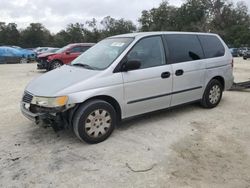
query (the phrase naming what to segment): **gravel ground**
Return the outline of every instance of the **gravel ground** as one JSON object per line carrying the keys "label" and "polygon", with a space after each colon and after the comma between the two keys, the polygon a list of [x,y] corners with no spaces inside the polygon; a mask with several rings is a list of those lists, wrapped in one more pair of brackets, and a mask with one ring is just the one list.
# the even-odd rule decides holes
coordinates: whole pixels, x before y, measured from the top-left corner
{"label": "gravel ground", "polygon": [[[20,64],[18,65],[0,65],[0,106],[0,187],[111,187],[201,187],[218,187],[233,188],[250,187],[250,90],[240,91],[226,91],[219,107],[209,110],[201,108],[196,104],[150,114],[139,118],[127,121],[118,127],[109,139],[97,145],[90,145],[80,142],[69,129],[56,133],[50,128],[38,127],[21,115],[19,108],[19,102],[26,84],[33,78],[44,73],[38,72],[35,64]],[[250,79],[250,61],[244,61],[240,58],[235,58],[235,81],[245,81]]]}

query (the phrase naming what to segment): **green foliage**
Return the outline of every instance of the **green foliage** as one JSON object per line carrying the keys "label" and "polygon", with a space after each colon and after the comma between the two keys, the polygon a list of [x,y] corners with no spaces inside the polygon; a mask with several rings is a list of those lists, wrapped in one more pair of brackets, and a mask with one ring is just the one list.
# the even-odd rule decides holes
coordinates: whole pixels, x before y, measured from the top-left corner
{"label": "green foliage", "polygon": [[163,1],[158,8],[154,8],[148,11],[146,10],[142,11],[142,15],[139,19],[139,23],[141,24],[141,31],[166,31],[175,30],[177,29],[176,24],[177,24],[176,21],[177,8],[169,5],[167,1]]}
{"label": "green foliage", "polygon": [[20,32],[21,44],[24,44],[21,46],[27,47],[42,46],[48,46],[53,43],[51,36],[50,32],[40,23],[31,23],[28,27]]}
{"label": "green foliage", "polygon": [[104,37],[102,37],[102,32],[99,30],[97,25],[98,25],[97,21],[94,17],[92,20],[88,21],[86,21],[87,28],[86,26],[86,29],[85,27],[83,31],[84,33],[84,37],[86,42],[97,42]]}
{"label": "green foliage", "polygon": [[140,18],[139,19],[140,27],[140,31],[157,31],[164,30],[169,31],[173,30],[180,31],[185,31],[208,32],[212,32],[217,33],[231,46],[237,47],[246,45],[250,46],[250,16],[248,13],[248,9],[244,2],[238,2],[236,6],[230,1],[224,0],[186,0],[181,7],[177,8],[169,5],[167,1],[163,1],[158,8],[154,8],[150,10],[143,10]]}
{"label": "green foliage", "polygon": [[131,21],[127,21],[123,19],[116,20],[116,19],[109,17],[111,16],[106,16],[101,22],[101,24],[103,27],[102,31],[103,37],[106,37],[114,35],[122,34],[136,31],[136,27]]}
{"label": "green foliage", "polygon": [[66,28],[53,35],[40,23],[31,23],[28,27],[23,30],[18,30],[16,24],[10,22],[7,26],[4,22],[0,22],[0,45],[18,45],[27,48],[43,46],[50,46],[61,47],[66,45],[70,43],[85,42],[97,42],[104,38],[115,35],[126,33],[130,33],[136,31],[136,27],[131,21],[123,19],[115,19],[111,17],[107,16],[102,20],[98,23],[96,19],[93,19],[85,22],[85,24],[79,23],[69,24]]}
{"label": "green foliage", "polygon": [[206,1],[202,0],[187,0],[187,2],[182,5],[178,10],[175,17],[177,25],[177,30],[184,31],[203,31],[207,32],[208,28],[207,27],[208,20],[207,20],[209,13]]}
{"label": "green foliage", "polygon": [[17,28],[17,25],[14,23],[9,23],[7,26],[4,22],[0,22],[0,45],[8,44],[9,45],[18,45],[20,42],[20,34]]}
{"label": "green foliage", "polygon": [[250,17],[247,6],[244,2],[238,2],[235,6],[230,0],[187,0],[179,7],[172,6],[165,0],[157,8],[153,8],[149,10],[143,10],[139,19],[138,20],[140,25],[138,29],[131,21],[123,19],[116,19],[109,16],[105,17],[99,22],[94,18],[84,23],[71,23],[64,29],[55,34],[50,33],[41,23],[32,23],[26,28],[18,31],[16,23],[8,23],[0,22],[0,45],[19,45],[23,47],[52,46],[61,47],[67,45],[68,43],[83,42],[97,42],[104,38],[114,35],[138,31],[186,31],[209,32],[218,33],[226,42],[228,45],[236,47],[250,45]]}

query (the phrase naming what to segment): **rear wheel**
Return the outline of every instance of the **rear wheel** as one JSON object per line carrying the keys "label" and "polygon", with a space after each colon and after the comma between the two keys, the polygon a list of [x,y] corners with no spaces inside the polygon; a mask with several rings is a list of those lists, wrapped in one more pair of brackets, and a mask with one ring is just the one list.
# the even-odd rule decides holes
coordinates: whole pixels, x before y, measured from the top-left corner
{"label": "rear wheel", "polygon": [[58,68],[62,66],[62,63],[61,62],[56,60],[56,61],[51,62],[50,69],[51,70]]}
{"label": "rear wheel", "polygon": [[92,100],[82,105],[76,112],[73,119],[73,128],[75,133],[78,138],[88,143],[92,144],[101,142],[108,138],[114,130],[116,122],[116,112],[112,105],[104,101],[100,100]]}
{"label": "rear wheel", "polygon": [[222,95],[223,91],[223,87],[221,83],[216,79],[212,79],[208,84],[203,95],[202,102],[201,100],[201,105],[206,108],[213,108],[217,106],[220,102]]}

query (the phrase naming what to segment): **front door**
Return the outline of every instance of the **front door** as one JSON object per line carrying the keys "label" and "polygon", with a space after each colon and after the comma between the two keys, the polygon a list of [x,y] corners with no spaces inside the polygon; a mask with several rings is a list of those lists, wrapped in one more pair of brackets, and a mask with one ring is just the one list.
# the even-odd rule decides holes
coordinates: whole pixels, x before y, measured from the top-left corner
{"label": "front door", "polygon": [[140,40],[125,57],[126,61],[136,60],[141,62],[141,66],[139,69],[122,73],[124,84],[124,88],[125,112],[124,116],[127,117],[136,115],[160,109],[165,108],[170,106],[171,99],[172,83],[172,65],[166,64],[166,60],[165,53],[161,36],[154,36],[150,37],[147,37]]}
{"label": "front door", "polygon": [[64,58],[62,59],[64,59],[64,63],[67,64],[71,63],[72,61],[80,55],[81,55],[82,51],[82,47],[80,46],[76,46],[72,48],[64,54]]}

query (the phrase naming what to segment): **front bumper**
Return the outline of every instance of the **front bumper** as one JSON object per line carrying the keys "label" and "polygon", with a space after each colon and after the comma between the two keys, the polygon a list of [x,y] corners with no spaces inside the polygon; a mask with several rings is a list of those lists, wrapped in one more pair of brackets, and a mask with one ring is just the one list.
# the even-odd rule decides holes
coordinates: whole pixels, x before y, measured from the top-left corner
{"label": "front bumper", "polygon": [[37,60],[38,64],[37,62],[37,69],[48,69],[49,65],[49,62],[45,60]]}
{"label": "front bumper", "polygon": [[30,104],[22,102],[21,101],[20,107],[22,114],[28,119],[34,122],[38,123],[39,121],[39,116],[43,115],[41,114],[36,113],[36,114],[29,111],[25,106]]}
{"label": "front bumper", "polygon": [[61,117],[61,114],[64,108],[44,108],[36,106],[32,106],[31,104],[23,102],[21,102],[21,106],[20,106],[22,114],[28,119],[36,123],[37,124],[41,121],[48,123],[51,123],[56,121],[60,121]]}

